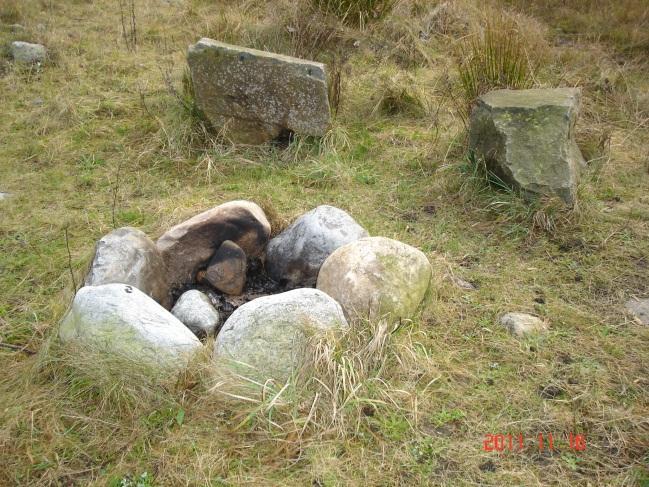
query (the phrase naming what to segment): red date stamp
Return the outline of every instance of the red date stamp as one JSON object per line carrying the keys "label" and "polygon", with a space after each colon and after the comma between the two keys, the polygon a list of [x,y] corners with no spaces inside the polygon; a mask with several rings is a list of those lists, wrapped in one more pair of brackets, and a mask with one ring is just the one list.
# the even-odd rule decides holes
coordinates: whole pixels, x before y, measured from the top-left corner
{"label": "red date stamp", "polygon": [[[483,451],[490,452],[494,451],[499,452],[519,452],[530,447],[530,441],[528,443],[521,432],[517,435],[509,434],[486,434],[483,443]],[[557,441],[552,433],[539,433],[536,438],[532,441],[533,448],[538,448],[539,451],[552,451],[559,446]],[[566,437],[566,441],[565,445],[571,450],[579,452],[586,450],[586,437],[582,434],[575,434],[571,432]]]}

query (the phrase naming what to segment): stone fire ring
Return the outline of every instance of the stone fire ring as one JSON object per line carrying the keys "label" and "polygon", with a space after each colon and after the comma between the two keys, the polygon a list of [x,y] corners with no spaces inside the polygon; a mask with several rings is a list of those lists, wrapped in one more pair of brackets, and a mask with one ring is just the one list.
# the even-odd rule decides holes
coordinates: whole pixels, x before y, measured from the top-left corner
{"label": "stone fire ring", "polygon": [[331,206],[320,206],[302,215],[276,237],[271,239],[271,226],[262,209],[251,201],[230,201],[203,212],[171,228],[154,242],[141,231],[130,227],[116,229],[100,239],[82,288],[78,290],[71,306],[60,324],[59,337],[63,343],[75,342],[113,355],[127,355],[140,361],[158,365],[185,365],[190,354],[204,347],[203,338],[215,335],[213,356],[221,362],[243,366],[255,376],[285,380],[308,351],[311,336],[318,333],[345,331],[350,321],[359,318],[399,320],[412,318],[421,307],[431,282],[432,270],[429,261],[422,252],[404,243],[384,237],[373,237],[346,212]]}

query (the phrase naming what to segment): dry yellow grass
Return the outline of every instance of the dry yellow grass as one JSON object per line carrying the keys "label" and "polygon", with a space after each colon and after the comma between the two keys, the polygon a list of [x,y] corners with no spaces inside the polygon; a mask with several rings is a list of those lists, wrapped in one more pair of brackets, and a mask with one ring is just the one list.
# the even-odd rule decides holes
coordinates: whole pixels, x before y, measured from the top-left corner
{"label": "dry yellow grass", "polygon": [[[301,18],[302,6],[289,2],[135,0],[137,46],[127,49],[117,0],[52,2],[29,0],[0,3],[0,44],[19,39],[45,43],[53,56],[41,69],[18,68],[5,58],[0,61],[0,189],[14,195],[0,204],[0,345],[0,366],[0,485],[391,485],[646,485],[649,477],[649,328],[635,323],[622,307],[629,295],[648,296],[649,202],[646,196],[649,105],[647,63],[636,48],[619,50],[590,30],[611,27],[597,18],[581,36],[555,37],[553,23],[559,11],[580,30],[584,16],[573,9],[539,1],[538,18],[516,17],[531,44],[542,34],[548,47],[533,83],[539,86],[583,86],[585,105],[576,135],[591,162],[581,184],[579,210],[566,216],[549,205],[526,206],[513,195],[494,192],[467,178],[463,125],[452,96],[460,88],[453,55],[458,43],[485,24],[479,2],[403,0],[388,17],[361,30],[326,19],[321,31]],[[373,234],[396,238],[421,248],[434,264],[439,285],[421,317],[394,330],[367,323],[337,343],[321,342],[307,377],[298,376],[288,384],[271,384],[234,402],[203,356],[178,380],[155,378],[147,370],[78,351],[61,350],[51,338],[73,294],[64,231],[67,227],[73,272],[79,283],[98,238],[116,225],[137,225],[152,236],[196,212],[237,197],[262,202],[279,228],[304,211],[323,203],[344,207]],[[341,105],[331,134],[323,141],[299,139],[288,147],[228,147],[206,132],[169,89],[167,77],[181,96],[186,46],[205,35],[250,46],[342,63]],[[498,326],[496,317],[509,310],[531,311],[552,323],[548,335],[517,341]],[[486,433],[524,433],[527,449],[501,455],[481,450]],[[628,1],[638,15],[625,14],[620,26],[642,34],[644,3]],[[569,432],[586,433],[587,451],[574,453],[564,445]],[[537,433],[554,434],[560,446],[553,454],[535,448]],[[451,275],[476,283],[475,292],[457,288]],[[421,101],[424,110],[414,109],[403,92]],[[3,24],[16,21],[27,29],[17,33]],[[390,110],[376,110],[387,98]]]}

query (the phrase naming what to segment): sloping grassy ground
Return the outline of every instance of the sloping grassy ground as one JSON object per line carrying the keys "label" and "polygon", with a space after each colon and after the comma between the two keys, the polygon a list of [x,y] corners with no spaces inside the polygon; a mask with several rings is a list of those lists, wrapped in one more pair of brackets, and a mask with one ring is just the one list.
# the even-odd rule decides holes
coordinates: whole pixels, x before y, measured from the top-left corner
{"label": "sloping grassy ground", "polygon": [[[582,86],[585,102],[577,137],[590,163],[581,185],[579,208],[569,212],[547,201],[528,206],[514,195],[487,187],[464,152],[463,100],[454,61],[461,38],[483,26],[485,10],[470,2],[401,1],[390,15],[362,31],[327,18],[312,22],[307,9],[292,2],[233,2],[135,0],[137,48],[129,50],[122,34],[119,1],[57,1],[25,1],[0,4],[2,50],[12,39],[44,42],[53,56],[43,68],[17,68],[6,58],[0,59],[0,190],[14,195],[0,204],[0,479],[2,485],[540,485],[647,485],[649,474],[649,328],[634,322],[622,306],[629,297],[649,295],[648,96],[647,52],[638,39],[648,16],[643,2],[619,2],[636,13],[625,15],[625,24],[638,27],[630,50],[627,37],[610,34],[605,11],[565,9],[562,20],[574,29],[602,29],[599,35],[556,36],[556,14],[550,1],[531,18],[524,2],[508,2],[524,13],[514,14],[538,64],[533,83],[539,86]],[[235,402],[218,385],[204,356],[178,381],[158,379],[135,365],[103,361],[82,351],[61,351],[50,339],[73,294],[82,279],[96,240],[116,226],[135,225],[155,238],[171,225],[209,207],[241,197],[262,203],[278,231],[286,222],[319,204],[333,204],[348,211],[373,234],[396,238],[424,250],[434,264],[437,286],[420,318],[391,331],[363,324],[337,348],[321,347],[309,370],[320,383],[297,377],[288,387],[270,384],[262,395]],[[324,141],[298,139],[287,147],[236,148],[211,141],[178,98],[191,102],[182,86],[185,47],[202,36],[342,64],[341,104],[331,132]],[[496,322],[501,312],[530,311],[550,321],[551,331],[538,339],[514,340]],[[482,451],[488,433],[524,434],[525,450],[501,453]],[[587,449],[577,453],[566,446],[569,432],[586,435]],[[538,451],[538,433],[555,436],[555,451]],[[454,276],[476,284],[473,292],[456,286]],[[28,30],[16,33],[5,24],[19,22]]]}

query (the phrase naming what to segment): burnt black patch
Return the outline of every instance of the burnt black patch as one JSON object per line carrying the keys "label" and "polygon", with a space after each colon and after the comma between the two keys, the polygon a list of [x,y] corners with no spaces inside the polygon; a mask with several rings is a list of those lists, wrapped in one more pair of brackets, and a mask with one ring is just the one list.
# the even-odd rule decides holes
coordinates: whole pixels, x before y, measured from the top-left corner
{"label": "burnt black patch", "polygon": [[267,274],[262,261],[258,258],[250,258],[247,263],[246,284],[242,294],[235,296],[228,295],[217,290],[205,283],[190,283],[174,291],[173,296],[174,304],[184,292],[194,289],[205,293],[221,316],[222,323],[226,321],[233,312],[241,305],[260,297],[284,292],[294,288],[284,283],[280,283],[274,280]]}

